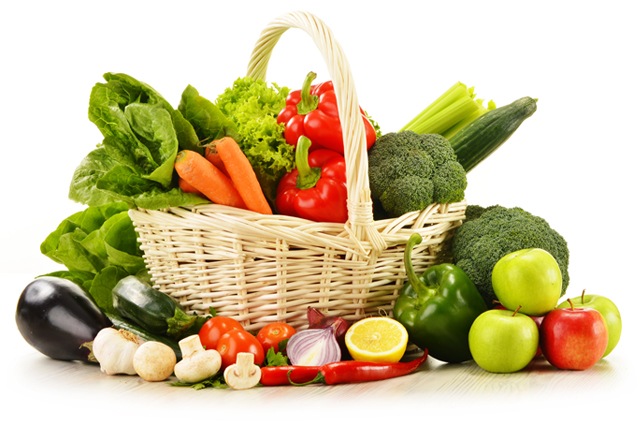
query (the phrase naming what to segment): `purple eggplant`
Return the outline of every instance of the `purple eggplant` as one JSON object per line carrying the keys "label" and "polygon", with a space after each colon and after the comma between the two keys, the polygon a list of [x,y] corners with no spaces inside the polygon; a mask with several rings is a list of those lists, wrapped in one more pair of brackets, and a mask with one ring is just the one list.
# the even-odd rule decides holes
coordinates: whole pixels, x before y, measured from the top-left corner
{"label": "purple eggplant", "polygon": [[32,346],[44,355],[57,360],[91,362],[89,358],[90,350],[84,344],[92,341],[101,329],[113,325],[107,317],[96,305],[88,294],[77,284],[67,279],[50,276],[44,276],[34,280],[25,287],[18,301],[15,318],[17,326],[24,339]]}

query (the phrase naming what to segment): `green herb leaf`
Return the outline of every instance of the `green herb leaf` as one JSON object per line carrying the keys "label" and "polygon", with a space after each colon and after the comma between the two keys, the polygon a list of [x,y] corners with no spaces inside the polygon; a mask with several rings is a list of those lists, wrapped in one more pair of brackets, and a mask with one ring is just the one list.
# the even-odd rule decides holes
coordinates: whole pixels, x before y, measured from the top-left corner
{"label": "green herb leaf", "polygon": [[288,357],[284,353],[280,351],[276,353],[273,348],[270,347],[266,353],[265,360],[265,366],[279,366],[288,365],[289,363]]}

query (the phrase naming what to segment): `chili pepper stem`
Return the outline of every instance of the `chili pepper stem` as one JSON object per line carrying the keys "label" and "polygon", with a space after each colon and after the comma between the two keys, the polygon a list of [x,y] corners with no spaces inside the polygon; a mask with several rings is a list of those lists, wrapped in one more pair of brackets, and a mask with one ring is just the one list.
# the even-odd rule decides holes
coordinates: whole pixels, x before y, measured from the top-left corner
{"label": "chili pepper stem", "polygon": [[295,151],[295,162],[298,173],[296,185],[298,189],[307,189],[315,187],[321,176],[321,169],[310,167],[308,160],[308,154],[311,143],[310,139],[304,136],[300,136],[297,142],[297,145]]}
{"label": "chili pepper stem", "polygon": [[305,115],[317,109],[318,105],[318,96],[310,93],[312,83],[316,77],[316,73],[310,71],[306,76],[301,91],[301,96],[300,101],[297,105],[297,110],[300,115]]}

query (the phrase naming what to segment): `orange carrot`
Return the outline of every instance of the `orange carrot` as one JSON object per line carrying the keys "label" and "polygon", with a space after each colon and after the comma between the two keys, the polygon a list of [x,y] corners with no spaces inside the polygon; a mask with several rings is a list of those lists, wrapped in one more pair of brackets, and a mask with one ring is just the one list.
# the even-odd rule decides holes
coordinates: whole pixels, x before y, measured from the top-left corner
{"label": "orange carrot", "polygon": [[211,143],[205,146],[204,152],[204,156],[214,165],[222,172],[226,174],[229,178],[229,174],[226,169],[224,164],[219,155],[216,149],[215,144]]}
{"label": "orange carrot", "polygon": [[174,167],[179,176],[213,202],[219,204],[241,208],[245,208],[245,204],[230,179],[211,163],[201,154],[191,150],[182,150],[178,152],[175,160]]}
{"label": "orange carrot", "polygon": [[224,137],[212,143],[217,153],[222,161],[231,179],[248,209],[263,214],[272,214],[272,210],[265,196],[255,173],[247,157],[233,138],[229,137]]}
{"label": "orange carrot", "polygon": [[184,192],[188,193],[201,194],[199,190],[194,187],[188,182],[186,180],[179,176],[178,181],[178,187]]}

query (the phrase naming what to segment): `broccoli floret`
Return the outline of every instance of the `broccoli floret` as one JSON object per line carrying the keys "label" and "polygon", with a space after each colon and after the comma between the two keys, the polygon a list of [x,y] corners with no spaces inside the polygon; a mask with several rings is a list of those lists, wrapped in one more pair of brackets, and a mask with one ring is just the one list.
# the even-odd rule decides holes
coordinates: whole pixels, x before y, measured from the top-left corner
{"label": "broccoli floret", "polygon": [[399,201],[403,199],[403,207],[409,211],[421,210],[433,202],[433,186],[431,181],[419,176],[413,175],[398,178],[390,183],[379,199],[383,207],[393,207],[399,205]]}
{"label": "broccoli floret", "polygon": [[450,245],[450,252],[453,263],[463,269],[479,289],[488,306],[492,307],[497,298],[492,287],[492,271],[495,264],[499,259],[508,253],[527,248],[541,248],[552,254],[558,262],[562,275],[562,296],[569,285],[569,247],[563,236],[553,229],[545,219],[534,215],[519,207],[508,208],[498,205],[483,207],[476,205],[469,205],[466,211],[466,219],[454,232]]}
{"label": "broccoli floret", "polygon": [[457,160],[445,162],[441,167],[436,168],[432,178],[434,186],[434,192],[433,201],[439,203],[448,203],[463,200],[467,181],[466,172]]}
{"label": "broccoli floret", "polygon": [[373,200],[380,205],[388,216],[398,217],[410,211],[422,210],[432,203],[448,203],[463,200],[467,182],[466,174],[448,140],[439,134],[419,134],[407,130],[405,131],[388,133],[378,138],[368,154],[370,187]]}

